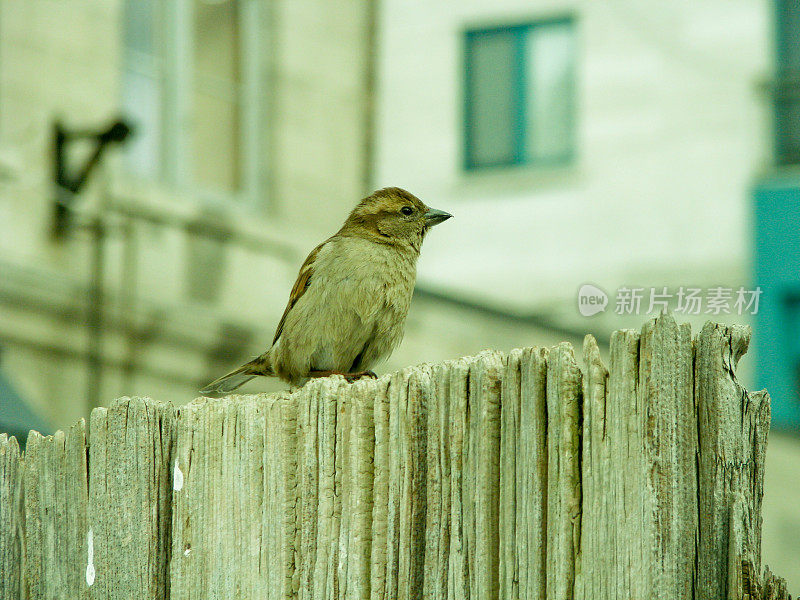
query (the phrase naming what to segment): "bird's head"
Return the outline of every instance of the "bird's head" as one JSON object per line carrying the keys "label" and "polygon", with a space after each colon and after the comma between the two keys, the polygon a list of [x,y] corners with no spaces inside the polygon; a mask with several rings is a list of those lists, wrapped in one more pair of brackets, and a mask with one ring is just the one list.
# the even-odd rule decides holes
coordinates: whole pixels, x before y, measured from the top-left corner
{"label": "bird's head", "polygon": [[340,233],[346,235],[360,235],[368,237],[378,242],[413,246],[417,251],[429,228],[448,219],[453,216],[443,211],[430,208],[412,194],[400,188],[388,187],[375,192],[363,200],[355,207],[346,221]]}

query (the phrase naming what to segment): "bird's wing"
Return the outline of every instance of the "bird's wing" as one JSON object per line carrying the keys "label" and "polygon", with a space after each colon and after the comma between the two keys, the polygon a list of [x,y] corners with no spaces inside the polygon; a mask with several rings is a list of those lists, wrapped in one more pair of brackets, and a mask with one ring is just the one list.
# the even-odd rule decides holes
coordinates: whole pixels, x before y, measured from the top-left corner
{"label": "bird's wing", "polygon": [[279,322],[273,341],[273,345],[276,343],[282,332],[288,313],[308,288],[313,274],[315,260],[320,250],[329,240],[326,240],[311,251],[299,271],[298,277],[290,293],[290,297],[284,312]]}

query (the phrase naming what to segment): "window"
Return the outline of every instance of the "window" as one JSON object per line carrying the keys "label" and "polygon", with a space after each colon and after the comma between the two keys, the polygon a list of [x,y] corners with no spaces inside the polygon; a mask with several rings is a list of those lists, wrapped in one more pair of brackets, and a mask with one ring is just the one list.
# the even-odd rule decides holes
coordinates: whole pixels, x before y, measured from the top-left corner
{"label": "window", "polygon": [[124,20],[123,106],[126,114],[135,124],[135,135],[125,151],[125,165],[129,172],[141,178],[157,180],[208,195],[226,197],[255,196],[258,179],[258,132],[264,133],[259,120],[259,74],[263,71],[257,63],[260,55],[254,43],[259,37],[258,0],[175,0],[171,2],[152,0],[126,0]]}
{"label": "window", "polygon": [[562,164],[570,162],[574,155],[575,65],[575,27],[571,17],[525,25],[466,31],[465,37],[465,79],[464,164],[467,171],[500,166]]}
{"label": "window", "polygon": [[775,159],[778,165],[800,165],[800,92],[797,73],[800,68],[800,44],[797,33],[800,22],[800,5],[797,0],[777,0],[774,4],[774,11],[777,17],[775,21],[775,79],[773,89],[773,127]]}
{"label": "window", "polygon": [[161,135],[162,85],[164,78],[164,66],[157,51],[158,43],[153,25],[156,21],[154,0],[128,0],[125,4],[124,49],[122,88],[124,114],[135,123],[134,134],[125,145],[125,165],[130,172],[145,179],[161,179],[162,150],[160,146]]}
{"label": "window", "polygon": [[193,151],[191,168],[193,180],[203,187],[235,191],[239,189],[241,181],[241,162],[239,156],[241,132],[241,113],[240,106],[242,95],[239,13],[238,1],[212,2],[195,1],[193,47],[194,76],[192,81],[191,100],[192,107],[191,146]]}

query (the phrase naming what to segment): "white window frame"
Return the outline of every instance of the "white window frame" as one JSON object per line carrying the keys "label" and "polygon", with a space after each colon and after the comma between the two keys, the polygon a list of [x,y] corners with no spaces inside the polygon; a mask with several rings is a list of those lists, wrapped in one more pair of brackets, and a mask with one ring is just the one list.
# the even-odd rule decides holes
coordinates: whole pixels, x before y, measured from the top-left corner
{"label": "white window frame", "polygon": [[160,148],[162,161],[161,181],[197,197],[201,201],[218,205],[227,204],[241,208],[265,209],[266,184],[264,178],[268,131],[264,101],[267,70],[264,63],[264,55],[267,33],[264,23],[262,4],[259,0],[238,0],[241,68],[241,86],[238,94],[240,124],[238,141],[242,150],[239,165],[240,190],[229,193],[206,189],[192,180],[191,103],[193,76],[193,37],[194,7],[193,0],[174,0],[170,2],[155,2],[156,12],[154,27],[160,27],[156,34],[156,43],[163,67],[160,80],[161,98]]}

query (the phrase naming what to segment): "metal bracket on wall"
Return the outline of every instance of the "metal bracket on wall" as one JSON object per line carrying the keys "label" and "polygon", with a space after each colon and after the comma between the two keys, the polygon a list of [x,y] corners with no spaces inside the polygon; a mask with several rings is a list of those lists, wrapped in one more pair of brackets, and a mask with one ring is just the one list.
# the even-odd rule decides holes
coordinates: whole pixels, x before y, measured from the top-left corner
{"label": "metal bracket on wall", "polygon": [[[70,210],[74,195],[78,193],[84,185],[92,171],[99,162],[106,148],[112,143],[123,143],[133,132],[132,126],[122,119],[118,119],[101,131],[91,130],[69,130],[59,121],[55,122],[53,128],[53,160],[55,192],[52,235],[57,238],[62,238],[68,229],[70,216]],[[79,140],[93,140],[95,145],[90,155],[84,164],[77,168],[75,173],[68,173],[67,158],[68,145]]]}

